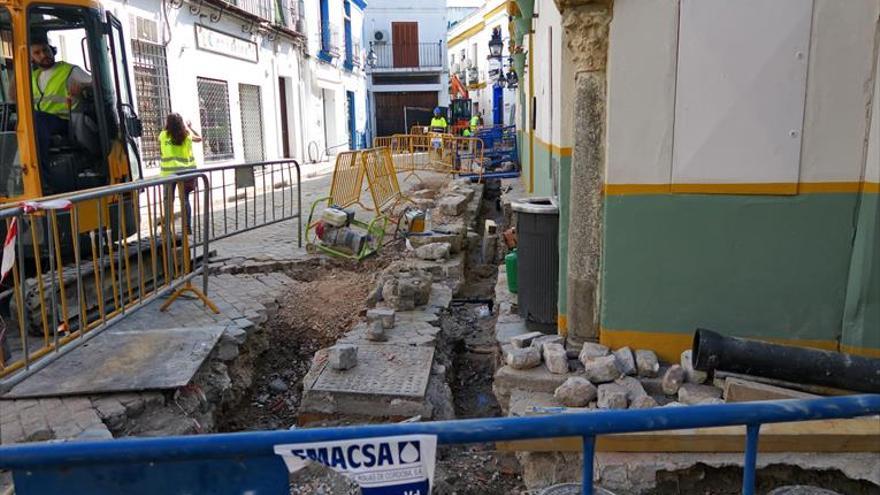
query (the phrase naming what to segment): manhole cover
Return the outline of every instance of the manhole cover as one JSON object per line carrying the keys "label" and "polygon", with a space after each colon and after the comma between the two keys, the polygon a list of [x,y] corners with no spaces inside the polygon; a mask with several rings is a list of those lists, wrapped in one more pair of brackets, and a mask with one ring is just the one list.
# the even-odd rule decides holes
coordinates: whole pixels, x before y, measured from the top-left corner
{"label": "manhole cover", "polygon": [[317,391],[409,397],[424,397],[432,365],[434,349],[429,347],[382,345],[359,345],[357,366],[347,371],[336,371],[325,364],[312,388]]}

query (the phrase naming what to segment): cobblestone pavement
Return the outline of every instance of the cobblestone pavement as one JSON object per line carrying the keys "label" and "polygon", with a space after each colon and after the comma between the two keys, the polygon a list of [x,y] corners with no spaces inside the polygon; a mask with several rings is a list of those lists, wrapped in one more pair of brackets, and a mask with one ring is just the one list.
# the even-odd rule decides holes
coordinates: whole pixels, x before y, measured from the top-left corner
{"label": "cobblestone pavement", "polygon": [[[302,248],[298,247],[297,219],[293,219],[260,228],[211,243],[211,249],[217,253],[212,260],[208,294],[220,310],[220,314],[213,314],[197,300],[180,298],[165,312],[158,310],[165,299],[158,299],[135,311],[113,327],[115,331],[178,327],[226,326],[227,330],[248,329],[263,323],[277,306],[276,299],[293,280],[279,272],[287,265],[306,259],[305,240]],[[151,404],[166,400],[161,392],[23,400],[0,400],[0,443],[5,444],[34,441],[112,438],[112,431],[129,416],[135,416]],[[302,183],[303,227],[307,220],[309,209],[315,200],[326,195],[333,175],[325,168],[311,178],[305,170]],[[228,359],[235,358],[239,343],[224,336],[215,350]],[[369,194],[364,194],[366,201],[369,206]],[[368,215],[363,209],[357,215]],[[401,178],[401,188],[407,187]]]}
{"label": "cobblestone pavement", "polygon": [[[175,327],[200,327],[223,324],[228,330],[215,349],[222,359],[234,359],[238,353],[238,343],[228,336],[266,322],[267,315],[277,307],[276,298],[294,281],[281,273],[269,273],[232,275],[228,273],[212,275],[209,282],[210,296],[220,310],[221,314],[214,314],[195,299],[179,299],[165,312],[158,310],[165,299],[156,300],[140,309],[113,326],[115,332]],[[36,441],[99,439],[112,438],[111,430],[117,430],[127,417],[138,416],[148,405],[165,402],[164,394],[157,392],[110,394],[97,396],[15,400],[0,400],[0,443],[5,444]]]}
{"label": "cobblestone pavement", "polygon": [[[209,278],[209,295],[222,313],[214,315],[197,300],[180,298],[165,312],[158,310],[165,299],[158,299],[133,312],[113,327],[115,331],[178,327],[199,327],[217,325],[245,329],[263,323],[276,304],[275,299],[293,280],[280,273],[238,274],[224,273],[240,268],[246,271],[251,266],[259,267],[267,263],[294,262],[306,258],[305,248],[298,248],[297,219],[263,227],[211,243],[211,249],[217,253],[211,267],[219,271]],[[91,397],[73,397],[25,400],[0,400],[0,443],[5,444],[36,441],[112,438],[111,430],[128,415],[136,415],[152,402],[165,400],[160,392],[120,394]],[[324,169],[316,177],[303,176],[302,197],[304,217],[314,200],[326,194],[332,175]],[[223,339],[218,345],[226,356],[237,352],[233,345],[223,349],[224,343]]]}

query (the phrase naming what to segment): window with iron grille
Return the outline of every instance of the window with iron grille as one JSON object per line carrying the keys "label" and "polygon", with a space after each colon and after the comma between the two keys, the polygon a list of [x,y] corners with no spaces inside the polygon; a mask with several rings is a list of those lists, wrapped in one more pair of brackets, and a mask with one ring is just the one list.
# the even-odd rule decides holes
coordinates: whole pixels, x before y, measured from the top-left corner
{"label": "window with iron grille", "polygon": [[164,125],[165,118],[171,111],[171,106],[166,53],[165,48],[161,45],[136,39],[132,41],[133,67],[135,88],[137,100],[138,112],[143,124],[143,133],[140,139],[140,148],[145,167],[150,168],[158,167],[160,162],[160,152],[158,140],[158,136]]}
{"label": "window with iron grille", "polygon": [[239,84],[239,96],[245,162],[258,162],[264,160],[264,151],[261,95],[260,86],[247,84]]}
{"label": "window with iron grille", "polygon": [[197,87],[199,102],[200,119],[203,141],[204,156],[206,160],[217,160],[233,158],[234,156],[227,81],[223,81],[204,78],[197,78]]}

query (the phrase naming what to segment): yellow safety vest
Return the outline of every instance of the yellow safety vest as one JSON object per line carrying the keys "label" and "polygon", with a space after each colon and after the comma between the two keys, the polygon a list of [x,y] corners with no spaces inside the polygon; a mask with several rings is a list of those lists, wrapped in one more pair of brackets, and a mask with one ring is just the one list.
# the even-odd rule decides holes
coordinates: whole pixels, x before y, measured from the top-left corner
{"label": "yellow safety vest", "polygon": [[163,130],[159,135],[161,160],[160,164],[161,172],[161,176],[168,176],[183,171],[196,168],[195,162],[192,151],[192,139],[190,135],[187,135],[182,144],[178,145],[173,144],[170,134]]}
{"label": "yellow safety vest", "polygon": [[465,128],[463,131],[462,135],[465,137],[470,137],[472,133],[471,132],[469,128]]}
{"label": "yellow safety vest", "polygon": [[441,131],[445,131],[447,127],[447,123],[446,119],[442,117],[436,117],[432,118],[430,126],[432,131],[438,131],[438,129]]}
{"label": "yellow safety vest", "polygon": [[35,99],[34,106],[35,110],[41,112],[50,114],[66,120],[69,119],[70,110],[68,106],[68,80],[73,70],[74,65],[63,62],[56,62],[54,70],[45,87],[41,90],[39,86],[39,80],[40,76],[44,71],[40,67],[32,71],[32,92]]}
{"label": "yellow safety vest", "polygon": [[473,116],[470,121],[470,126],[471,132],[476,132],[479,125],[479,117],[477,116]]}

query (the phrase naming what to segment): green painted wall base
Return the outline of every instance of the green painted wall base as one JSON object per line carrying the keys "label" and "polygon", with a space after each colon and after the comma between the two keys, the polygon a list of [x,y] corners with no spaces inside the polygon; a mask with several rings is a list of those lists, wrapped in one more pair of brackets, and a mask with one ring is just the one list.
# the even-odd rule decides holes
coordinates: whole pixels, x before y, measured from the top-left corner
{"label": "green painted wall base", "polygon": [[[667,194],[610,196],[606,198],[602,285],[602,328],[618,331],[688,334],[698,327],[714,329],[727,334],[781,339],[844,342],[854,346],[880,348],[880,311],[878,299],[880,252],[877,248],[880,216],[876,194],[817,193],[794,196],[680,195]],[[854,218],[858,218],[860,236],[855,235]],[[862,275],[850,277],[850,266]]]}

